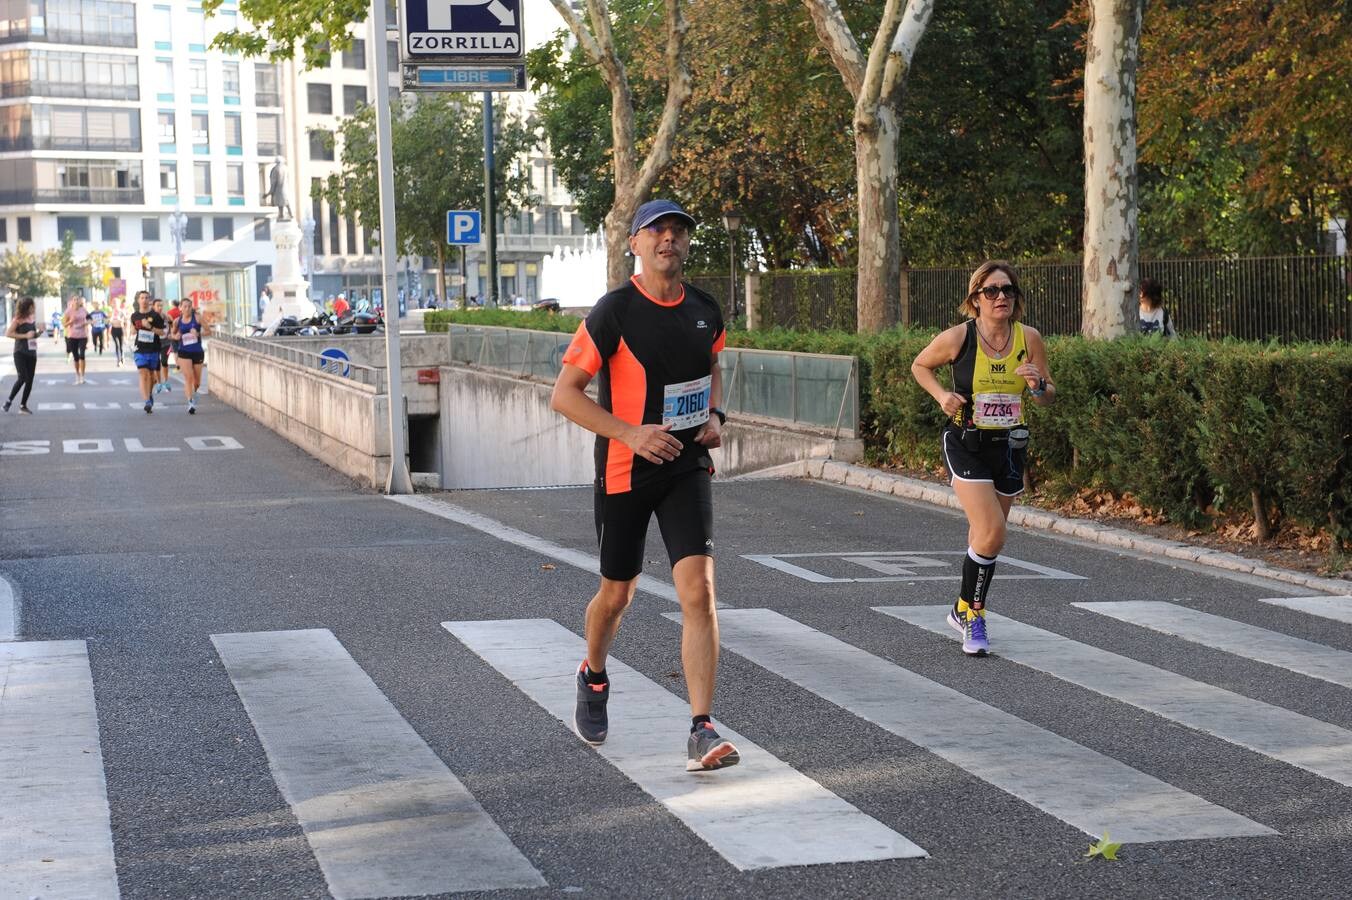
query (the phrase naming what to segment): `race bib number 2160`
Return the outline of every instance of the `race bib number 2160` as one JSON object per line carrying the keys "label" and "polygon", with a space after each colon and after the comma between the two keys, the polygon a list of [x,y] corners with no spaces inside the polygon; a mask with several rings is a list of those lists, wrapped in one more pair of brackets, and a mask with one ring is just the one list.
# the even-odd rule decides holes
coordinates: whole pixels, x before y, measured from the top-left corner
{"label": "race bib number 2160", "polygon": [[681,430],[701,425],[708,421],[711,389],[711,375],[699,379],[665,386],[662,424],[670,426],[672,430]]}

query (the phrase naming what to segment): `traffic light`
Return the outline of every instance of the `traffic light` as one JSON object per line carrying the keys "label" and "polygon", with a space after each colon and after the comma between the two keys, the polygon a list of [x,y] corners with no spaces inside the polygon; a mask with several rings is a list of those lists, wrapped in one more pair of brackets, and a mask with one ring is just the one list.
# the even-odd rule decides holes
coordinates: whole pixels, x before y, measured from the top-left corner
{"label": "traffic light", "polygon": [[143,254],[140,259],[142,275],[143,279],[148,280],[150,276],[149,260],[147,255]]}

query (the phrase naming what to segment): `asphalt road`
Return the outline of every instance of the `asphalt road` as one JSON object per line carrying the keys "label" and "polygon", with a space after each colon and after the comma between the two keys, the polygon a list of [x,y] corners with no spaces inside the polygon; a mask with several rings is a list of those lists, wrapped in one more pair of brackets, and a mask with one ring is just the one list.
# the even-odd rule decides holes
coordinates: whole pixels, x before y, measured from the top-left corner
{"label": "asphalt road", "polygon": [[[416,855],[417,838],[402,839],[352,791],[333,794],[366,816],[347,830],[325,829],[324,792],[297,786],[330,777],[337,758],[376,794],[393,782],[397,749],[381,742],[402,719],[545,887],[488,887],[503,864],[489,860],[464,887],[493,898],[568,893],[620,897],[1092,896],[1339,897],[1352,879],[1352,768],[1338,762],[1352,747],[1352,689],[1339,682],[1337,653],[1312,675],[1260,657],[1285,636],[1352,653],[1352,623],[1258,601],[1297,594],[1289,585],[1266,584],[1025,531],[1012,532],[990,596],[992,613],[1070,640],[1017,644],[993,617],[991,658],[966,659],[952,637],[874,610],[878,607],[940,606],[953,600],[966,526],[954,513],[819,483],[737,480],[716,485],[718,586],[726,623],[715,718],[758,748],[728,773],[752,789],[739,794],[683,772],[685,719],[612,718],[613,758],[586,746],[531,694],[567,695],[570,672],[544,682],[509,670],[538,662],[540,624],[505,626],[524,636],[493,654],[448,632],[440,623],[548,619],[577,636],[596,578],[567,560],[594,553],[590,492],[583,488],[430,494],[450,519],[367,492],[210,396],[189,417],[179,385],[147,417],[139,408],[133,372],[94,360],[88,385],[74,386],[58,354],[43,355],[31,417],[0,416],[0,571],[18,598],[17,641],[0,647],[0,752],[58,759],[63,750],[29,746],[19,683],[16,648],[85,641],[98,745],[74,752],[96,760],[105,797],[116,884],[93,896],[291,898],[382,894],[340,886],[336,857],[361,860],[397,844]],[[839,835],[860,822],[915,843],[928,857],[748,867],[716,832],[738,803],[761,811],[729,826],[764,853],[793,843],[796,826],[780,819],[809,787],[846,811],[807,834],[828,858]],[[62,785],[0,767],[0,792],[24,818],[0,810],[0,834],[30,839],[0,851],[0,898],[62,895],[37,883],[93,845],[26,860]],[[675,602],[643,591],[627,615],[613,654],[666,696],[683,699]],[[228,635],[275,635],[326,629],[351,659],[323,664],[337,696],[293,701],[310,657],[285,653],[248,664],[228,655]],[[1073,604],[1157,601],[1257,627],[1223,650]],[[1093,839],[1076,812],[1097,799],[1150,834],[1188,806],[1231,837],[1198,837],[1206,828],[1124,845],[1116,863],[1082,858]],[[1254,742],[1290,740],[1303,726],[1346,743],[1325,753],[1258,751]],[[773,610],[806,642],[787,649],[750,633],[772,618],[749,610]],[[1049,670],[1061,651],[1090,668],[1088,685]],[[655,524],[649,536],[648,574],[670,584]],[[1180,675],[1168,709],[1148,711],[1151,682],[1173,684]],[[1118,678],[1098,650],[1154,667]],[[798,788],[758,787],[777,759]],[[1036,759],[1040,747],[1067,747],[1064,764]],[[1185,724],[1189,716],[1220,709],[1208,730]],[[648,779],[691,785],[658,798]],[[420,815],[390,813],[416,832]],[[1228,702],[1263,715],[1225,714]]]}

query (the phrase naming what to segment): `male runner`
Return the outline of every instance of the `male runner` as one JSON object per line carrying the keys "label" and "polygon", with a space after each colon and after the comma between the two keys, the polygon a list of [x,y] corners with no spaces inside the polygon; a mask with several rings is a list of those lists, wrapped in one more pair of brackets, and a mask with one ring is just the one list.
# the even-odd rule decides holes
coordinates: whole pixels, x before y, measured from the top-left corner
{"label": "male runner", "polygon": [[[680,280],[695,220],[672,201],[656,200],[641,205],[631,223],[629,246],[642,262],[642,273],[601,298],[573,337],[553,392],[552,408],[597,435],[594,511],[600,549],[601,585],[585,611],[586,656],[578,671],[575,728],[581,738],[596,746],[608,735],[606,659],[623,614],[635,595],[650,518],[656,513],[668,554],[683,616],[682,661],[690,697],[692,725],[687,745],[687,771],[706,771],[735,765],[740,759],[736,748],[717,734],[710,717],[719,649],[714,586],[710,449],[720,446],[724,413],[718,408],[722,387],[717,355],[725,343],[724,326],[718,305],[709,295]],[[599,374],[599,402],[591,400],[584,389]]]}
{"label": "male runner", "polygon": [[136,296],[136,310],[130,318],[134,351],[134,362],[138,372],[141,395],[144,402],[144,411],[148,414],[152,413],[154,404],[152,390],[157,384],[161,358],[161,342],[166,330],[166,321],[160,313],[152,309],[151,297],[148,291],[139,291]]}

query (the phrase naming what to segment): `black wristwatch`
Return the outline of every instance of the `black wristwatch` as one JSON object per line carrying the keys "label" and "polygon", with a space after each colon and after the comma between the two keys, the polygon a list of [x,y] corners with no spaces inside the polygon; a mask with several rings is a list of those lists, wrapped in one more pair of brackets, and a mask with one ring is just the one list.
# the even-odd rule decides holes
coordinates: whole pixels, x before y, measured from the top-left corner
{"label": "black wristwatch", "polygon": [[720,422],[720,426],[726,425],[727,416],[724,410],[718,407],[710,407],[710,413],[717,416]]}

